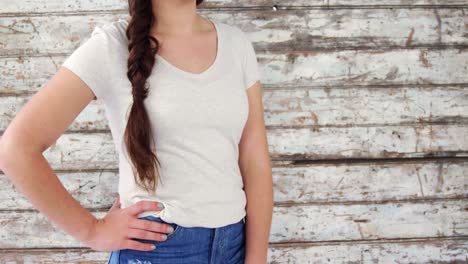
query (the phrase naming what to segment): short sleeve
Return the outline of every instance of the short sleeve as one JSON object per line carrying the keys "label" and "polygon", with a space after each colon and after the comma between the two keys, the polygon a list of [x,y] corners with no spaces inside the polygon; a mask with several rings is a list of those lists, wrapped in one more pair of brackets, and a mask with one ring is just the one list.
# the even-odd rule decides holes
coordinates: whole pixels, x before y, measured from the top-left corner
{"label": "short sleeve", "polygon": [[245,89],[247,89],[251,87],[256,81],[260,79],[257,59],[256,57],[256,53],[253,46],[252,42],[247,38],[245,33],[243,33],[244,49],[244,59],[243,63],[244,81],[244,85]]}
{"label": "short sleeve", "polygon": [[64,61],[61,66],[65,67],[73,72],[82,80],[83,80],[92,91],[98,100],[104,98],[108,89],[108,72],[110,64],[110,58],[109,39],[104,30],[101,26],[96,26],[91,34],[90,38],[88,39],[76,49]]}

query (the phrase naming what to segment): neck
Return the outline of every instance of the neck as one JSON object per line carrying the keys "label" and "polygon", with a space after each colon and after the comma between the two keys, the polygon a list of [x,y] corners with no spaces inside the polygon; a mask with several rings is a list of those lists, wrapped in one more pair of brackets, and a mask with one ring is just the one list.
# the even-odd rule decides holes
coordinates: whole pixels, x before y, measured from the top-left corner
{"label": "neck", "polygon": [[196,1],[192,0],[191,1],[185,0],[179,0],[159,1],[153,0],[152,2],[153,14],[156,21],[151,30],[151,35],[170,36],[189,36],[202,30],[202,20],[196,11]]}

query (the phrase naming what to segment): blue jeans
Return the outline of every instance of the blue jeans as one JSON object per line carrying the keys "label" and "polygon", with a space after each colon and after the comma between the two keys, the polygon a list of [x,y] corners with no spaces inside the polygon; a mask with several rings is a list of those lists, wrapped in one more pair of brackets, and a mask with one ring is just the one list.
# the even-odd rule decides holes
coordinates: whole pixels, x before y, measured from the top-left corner
{"label": "blue jeans", "polygon": [[112,251],[107,264],[130,264],[134,263],[143,264],[151,264],[155,263],[162,264],[241,264],[245,263],[245,217],[236,223],[216,228],[194,227],[185,227],[172,223],[168,223],[158,217],[150,216],[139,218],[168,224],[174,227],[174,232],[167,234],[167,240],[163,241],[136,239],[138,241],[155,244],[156,248],[151,251],[144,251],[128,249],[124,249]]}

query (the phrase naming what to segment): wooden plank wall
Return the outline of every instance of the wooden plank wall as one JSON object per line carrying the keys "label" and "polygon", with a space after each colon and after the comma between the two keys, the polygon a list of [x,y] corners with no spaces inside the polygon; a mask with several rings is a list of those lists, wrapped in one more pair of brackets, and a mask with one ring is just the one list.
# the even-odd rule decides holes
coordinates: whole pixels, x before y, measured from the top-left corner
{"label": "wooden plank wall", "polygon": [[[293,0],[289,1],[255,0],[235,1],[207,0],[199,12],[218,21],[238,26],[248,34],[256,49],[264,90],[265,117],[271,155],[273,161],[275,204],[269,252],[269,263],[468,263],[468,0]],[[126,1],[112,0],[95,1],[87,0],[10,0],[2,2],[0,14],[0,114],[0,131],[4,130],[16,113],[53,75],[63,60],[89,36],[94,26],[126,17]],[[97,216],[103,216],[116,197],[118,172],[115,152],[102,105],[93,101],[63,135],[45,154],[63,183],[76,199]],[[6,176],[1,174],[0,182],[0,263],[104,263],[110,254],[90,250],[53,226],[15,190]]]}

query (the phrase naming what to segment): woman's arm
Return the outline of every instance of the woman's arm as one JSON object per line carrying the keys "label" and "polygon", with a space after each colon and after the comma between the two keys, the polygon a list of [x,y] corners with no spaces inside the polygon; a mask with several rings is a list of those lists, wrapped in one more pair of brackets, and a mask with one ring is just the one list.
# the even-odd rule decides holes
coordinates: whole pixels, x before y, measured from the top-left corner
{"label": "woman's arm", "polygon": [[16,188],[30,200],[33,206],[67,233],[94,249],[107,251],[124,248],[140,250],[152,250],[152,244],[139,242],[130,238],[137,238],[155,240],[163,240],[162,233],[169,233],[168,229],[169,225],[136,218],[142,211],[152,211],[161,210],[154,201],[141,201],[125,209],[119,209],[118,200],[104,218],[98,219],[78,203],[66,190],[42,154],[45,150],[51,146],[95,96],[92,91],[80,78],[65,67],[61,67],[53,77],[17,114],[0,139],[0,168],[10,179]]}
{"label": "woman's arm", "polygon": [[247,235],[246,248],[246,264],[267,263],[268,245],[272,218],[273,200],[272,170],[267,141],[266,131],[264,121],[262,98],[262,90],[260,81],[256,81],[247,91],[249,99],[249,114],[239,147],[239,162],[244,184],[244,188],[247,198],[247,204],[246,231]]}
{"label": "woman's arm", "polygon": [[0,168],[10,179],[17,189],[21,192],[32,202],[33,206],[43,213],[56,224],[77,239],[82,240],[88,236],[89,228],[95,220],[94,216],[82,207],[67,191],[61,183],[42,154],[48,148],[53,144],[94,97],[91,90],[80,87],[85,84],[67,69],[60,68],[44,87],[34,95],[28,103],[19,111],[6,130],[0,140]]}

